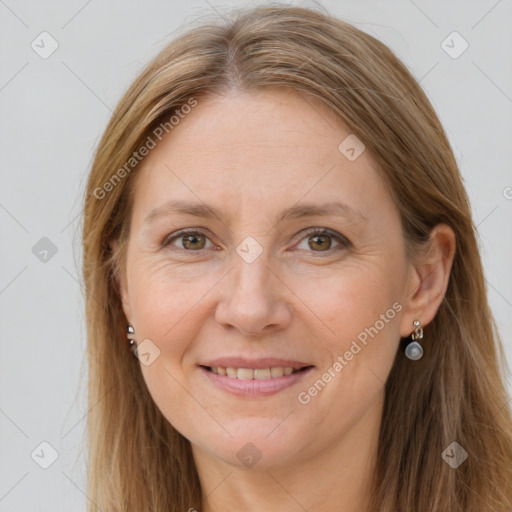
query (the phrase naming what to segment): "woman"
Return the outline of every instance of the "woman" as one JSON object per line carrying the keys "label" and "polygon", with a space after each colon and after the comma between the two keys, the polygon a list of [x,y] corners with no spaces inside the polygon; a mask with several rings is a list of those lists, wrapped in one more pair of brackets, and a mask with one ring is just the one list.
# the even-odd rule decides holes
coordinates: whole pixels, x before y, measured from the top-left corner
{"label": "woman", "polygon": [[466,192],[444,131],[425,94],[401,62],[381,42],[345,23],[314,10],[281,6],[239,11],[225,25],[207,24],[179,36],[152,61],[121,100],[101,140],[88,181],[84,213],[83,241],[89,366],[89,491],[91,510],[182,511],[250,510],[508,512],[512,509],[512,428],[500,364],[504,362],[500,340],[487,302],[483,272]]}

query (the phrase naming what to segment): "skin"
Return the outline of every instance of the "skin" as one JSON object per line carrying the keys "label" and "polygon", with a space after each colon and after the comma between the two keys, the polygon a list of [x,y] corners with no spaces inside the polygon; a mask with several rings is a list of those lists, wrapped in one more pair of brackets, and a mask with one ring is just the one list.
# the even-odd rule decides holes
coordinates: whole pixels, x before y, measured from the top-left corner
{"label": "skin", "polygon": [[[434,318],[446,290],[455,246],[453,230],[441,224],[432,231],[430,251],[414,261],[407,258],[398,211],[367,151],[351,162],[337,148],[350,132],[318,101],[289,90],[276,88],[257,93],[232,93],[203,99],[144,160],[136,185],[129,240],[121,280],[123,311],[135,330],[137,343],[149,338],[161,353],[148,367],[140,363],[143,376],[154,401],[170,423],[190,441],[204,496],[204,510],[289,511],[311,510],[356,512],[365,509],[369,492],[369,481],[375,460],[385,386],[401,337],[410,336],[416,318],[425,326]],[[233,396],[211,384],[196,366],[202,361],[228,355],[260,356],[269,354],[310,363],[316,367],[297,384],[269,397],[243,398]],[[308,390],[366,328],[373,325],[396,303],[402,307],[332,380],[306,404],[299,403],[298,394]],[[306,202],[321,205],[334,200],[343,202],[366,217],[312,216],[276,222],[277,215],[285,208]],[[175,199],[211,204],[221,209],[225,219],[207,219],[171,213],[144,225],[144,220],[153,209]],[[248,235],[260,243],[263,253],[249,264],[235,250]],[[253,443],[262,457],[253,467],[246,467],[236,455],[246,443]],[[185,228],[198,229],[206,236],[178,238],[164,248],[159,243],[167,236]],[[333,237],[304,233],[311,227],[326,228],[349,240],[348,244]],[[425,350],[432,350],[426,339]]]}

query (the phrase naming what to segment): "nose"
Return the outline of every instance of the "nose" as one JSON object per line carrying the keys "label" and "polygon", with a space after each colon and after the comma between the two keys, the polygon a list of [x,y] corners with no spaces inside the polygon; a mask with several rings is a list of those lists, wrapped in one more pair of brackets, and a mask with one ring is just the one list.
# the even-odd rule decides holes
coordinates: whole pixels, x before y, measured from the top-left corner
{"label": "nose", "polygon": [[227,329],[236,329],[245,336],[256,337],[286,328],[291,322],[293,309],[287,300],[292,294],[276,271],[270,268],[266,259],[263,254],[252,263],[248,263],[240,258],[234,264],[234,268],[228,273],[226,290],[216,309],[216,321]]}

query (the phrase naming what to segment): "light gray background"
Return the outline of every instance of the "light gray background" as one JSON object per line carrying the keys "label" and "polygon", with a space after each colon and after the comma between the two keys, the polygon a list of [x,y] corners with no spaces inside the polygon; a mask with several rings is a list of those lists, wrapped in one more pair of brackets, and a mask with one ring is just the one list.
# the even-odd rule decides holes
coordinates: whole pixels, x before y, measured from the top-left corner
{"label": "light gray background", "polygon": [[[0,0],[0,125],[2,184],[0,191],[1,262],[0,269],[0,315],[2,330],[0,360],[0,511],[85,511],[85,458],[80,451],[85,425],[85,372],[81,372],[85,348],[82,293],[79,281],[80,250],[78,228],[82,192],[94,149],[118,99],[145,64],[175,35],[178,27],[196,16],[223,14],[229,5],[255,5],[259,2],[177,1],[46,1]],[[463,174],[479,230],[491,304],[502,334],[508,359],[512,363],[512,273],[511,264],[512,186],[512,38],[511,34],[512,0],[448,1],[406,0],[384,1],[321,1],[332,13],[366,31],[388,44],[419,78],[445,126]],[[450,57],[440,45],[453,30],[459,32],[470,46],[457,60]],[[60,46],[48,59],[42,59],[30,46],[43,30],[49,32]],[[30,456],[43,440],[53,445],[59,456],[45,471]],[[57,254],[42,263],[31,250],[42,237],[48,237],[57,248]],[[49,449],[38,449],[40,464],[49,458]],[[312,3],[292,2],[306,7]]]}

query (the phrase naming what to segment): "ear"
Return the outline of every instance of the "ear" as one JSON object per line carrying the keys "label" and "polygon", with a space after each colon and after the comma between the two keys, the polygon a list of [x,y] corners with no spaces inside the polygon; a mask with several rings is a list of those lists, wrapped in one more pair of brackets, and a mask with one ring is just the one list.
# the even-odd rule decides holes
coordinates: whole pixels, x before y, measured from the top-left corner
{"label": "ear", "polygon": [[433,229],[429,238],[429,242],[423,250],[415,259],[411,266],[407,297],[405,303],[400,328],[400,336],[405,337],[410,335],[413,330],[413,321],[418,320],[423,327],[431,322],[435,316],[445,295],[447,289],[455,252],[456,241],[454,231],[447,224],[438,224]]}
{"label": "ear", "polygon": [[[131,310],[128,291],[125,269],[123,269],[118,260],[118,266],[116,274],[122,305],[122,309],[129,323],[130,322],[131,316]],[[116,240],[109,243],[112,254],[116,254],[119,248],[118,240]]]}

